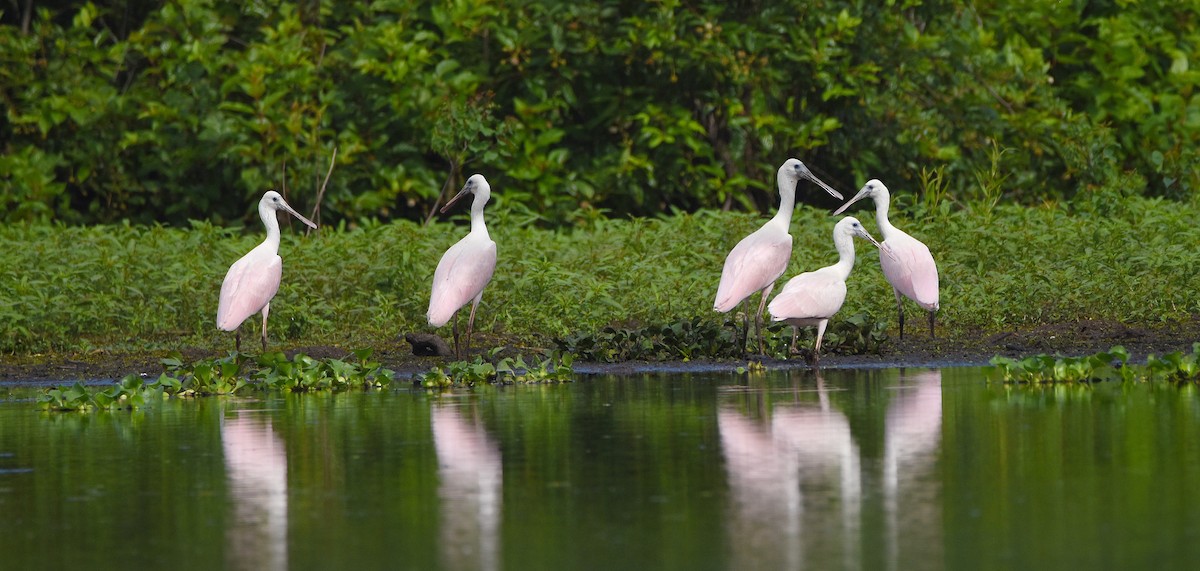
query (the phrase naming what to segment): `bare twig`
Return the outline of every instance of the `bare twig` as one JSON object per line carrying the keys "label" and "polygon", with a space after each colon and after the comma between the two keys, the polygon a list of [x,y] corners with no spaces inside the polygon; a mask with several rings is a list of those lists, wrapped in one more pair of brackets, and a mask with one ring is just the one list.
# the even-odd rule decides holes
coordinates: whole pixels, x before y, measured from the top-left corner
{"label": "bare twig", "polygon": [[450,162],[450,166],[446,181],[443,186],[432,207],[428,214],[424,224],[428,225],[436,215],[442,200],[447,195],[447,189],[453,185],[458,166],[453,158]]}
{"label": "bare twig", "polygon": [[[286,157],[284,157],[281,162],[281,176],[280,191],[286,203],[288,199],[286,176]],[[291,221],[290,217],[283,217],[284,223],[290,231],[291,228]]]}
{"label": "bare twig", "polygon": [[[332,153],[329,168],[319,190],[313,212],[310,218],[315,224],[320,225],[320,208],[327,185],[335,165],[337,153],[337,146],[335,146]],[[311,227],[306,234],[312,232]]]}

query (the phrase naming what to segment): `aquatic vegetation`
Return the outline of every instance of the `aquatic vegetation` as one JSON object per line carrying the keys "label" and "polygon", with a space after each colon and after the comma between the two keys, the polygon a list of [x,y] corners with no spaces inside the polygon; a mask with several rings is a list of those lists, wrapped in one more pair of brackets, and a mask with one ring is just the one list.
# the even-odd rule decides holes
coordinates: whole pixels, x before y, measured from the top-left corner
{"label": "aquatic vegetation", "polygon": [[87,412],[95,409],[114,410],[138,408],[159,401],[168,396],[164,383],[158,381],[147,383],[138,375],[128,375],[108,389],[97,390],[86,386],[79,382],[71,385],[48,389],[38,398],[37,404],[40,409],[48,411],[70,411]]}
{"label": "aquatic vegetation", "polygon": [[[299,352],[290,359],[280,352],[266,353],[251,360],[244,354],[233,352],[224,357],[202,359],[186,364],[178,353],[161,360],[165,371],[157,379],[148,382],[137,374],[128,375],[109,388],[91,388],[79,383],[47,389],[38,399],[38,406],[44,410],[63,411],[85,411],[95,409],[131,409],[149,405],[168,397],[191,397],[240,394],[251,390],[291,392],[334,391],[384,388],[390,385],[396,373],[371,359],[372,349],[359,349],[352,352],[354,360],[330,358],[316,359]],[[242,371],[253,366],[253,372]]]}
{"label": "aquatic vegetation", "polygon": [[299,352],[289,360],[282,352],[272,352],[260,356],[255,360],[259,368],[253,376],[255,382],[250,385],[255,388],[294,392],[305,392],[312,391],[387,388],[396,374],[370,358],[374,352],[370,349],[357,349],[351,352],[357,360],[348,360],[332,358],[316,359]]}
{"label": "aquatic vegetation", "polygon": [[994,374],[1007,383],[1089,382],[1108,380],[1132,380],[1132,369],[1128,367],[1129,354],[1122,346],[1116,346],[1107,351],[1086,356],[1076,357],[1053,356],[1043,354],[1024,358],[1019,360],[1001,356],[991,358],[988,370],[989,377]]}
{"label": "aquatic vegetation", "polygon": [[1091,355],[1076,357],[1037,355],[1018,360],[1001,356],[993,357],[987,370],[989,378],[996,378],[1005,383],[1082,383],[1112,380],[1125,382],[1142,381],[1200,382],[1200,341],[1193,345],[1192,353],[1173,352],[1160,357],[1150,354],[1145,365],[1131,364],[1129,352],[1123,346],[1115,346],[1108,350]]}
{"label": "aquatic vegetation", "polygon": [[[430,371],[414,375],[414,385],[426,388],[448,388],[454,386],[473,386],[486,383],[500,384],[562,383],[574,381],[572,365],[574,358],[569,352],[526,362],[523,356],[505,357],[494,364],[485,360],[483,356],[476,356],[473,361],[460,360],[451,362],[443,366],[435,366]],[[488,356],[493,359],[499,350],[493,349]]]}
{"label": "aquatic vegetation", "polygon": [[1158,357],[1154,355],[1149,355],[1145,368],[1146,376],[1152,379],[1176,382],[1200,382],[1200,341],[1193,344],[1192,353],[1188,354],[1178,351]]}

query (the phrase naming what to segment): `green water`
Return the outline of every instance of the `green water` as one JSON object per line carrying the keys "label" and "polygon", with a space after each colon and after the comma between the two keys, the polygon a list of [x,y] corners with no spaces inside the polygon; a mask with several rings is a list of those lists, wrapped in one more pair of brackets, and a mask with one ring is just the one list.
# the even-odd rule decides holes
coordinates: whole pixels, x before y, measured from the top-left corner
{"label": "green water", "polygon": [[1200,565],[1200,399],[1194,386],[1112,384],[1033,390],[987,385],[976,369],[810,372],[591,377],[562,386],[514,386],[438,395],[417,391],[173,401],[154,409],[113,413],[39,413],[28,399],[0,401],[0,569],[861,569],[1193,569]]}

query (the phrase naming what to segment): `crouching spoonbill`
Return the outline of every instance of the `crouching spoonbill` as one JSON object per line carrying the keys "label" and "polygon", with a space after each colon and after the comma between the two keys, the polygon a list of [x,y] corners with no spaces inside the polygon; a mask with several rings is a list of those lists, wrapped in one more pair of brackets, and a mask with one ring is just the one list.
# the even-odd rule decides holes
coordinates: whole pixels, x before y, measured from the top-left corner
{"label": "crouching spoonbill", "polygon": [[855,259],[854,236],[860,237],[879,247],[880,245],[854,217],[845,217],[836,224],[833,231],[833,241],[840,258],[837,263],[814,271],[800,274],[790,279],[768,307],[772,320],[785,322],[793,327],[791,351],[796,352],[796,342],[797,328],[801,326],[817,326],[817,335],[811,361],[818,361],[823,336],[829,320],[843,305],[847,293],[846,281],[854,265]]}

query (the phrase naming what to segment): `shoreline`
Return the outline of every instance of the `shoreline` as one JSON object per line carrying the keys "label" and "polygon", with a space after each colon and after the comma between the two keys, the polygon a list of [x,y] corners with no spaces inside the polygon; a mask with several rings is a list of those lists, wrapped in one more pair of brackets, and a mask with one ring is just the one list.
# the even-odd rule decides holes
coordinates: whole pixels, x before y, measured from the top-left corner
{"label": "shoreline", "polygon": [[[974,339],[959,335],[932,339],[917,331],[902,340],[890,339],[879,354],[847,355],[830,354],[822,357],[819,367],[833,369],[908,367],[935,368],[983,366],[995,355],[1017,358],[1040,354],[1080,356],[1106,350],[1116,345],[1125,346],[1134,362],[1142,362],[1151,354],[1160,355],[1176,351],[1191,352],[1193,343],[1200,342],[1200,315],[1187,321],[1152,325],[1127,325],[1118,322],[1088,319],[992,333]],[[142,352],[99,350],[84,354],[75,353],[5,356],[0,362],[0,387],[10,388],[55,386],[64,383],[106,384],[129,374],[143,374],[154,377],[163,371],[160,361],[169,352],[161,350]],[[692,361],[633,361],[610,363],[576,361],[572,368],[580,375],[661,373],[676,374],[733,371],[749,362],[760,362],[768,369],[809,368],[802,358],[781,359],[750,356],[746,359],[700,359]],[[373,358],[396,372],[398,379],[428,370],[434,366],[446,362],[448,358],[414,356],[402,336],[388,346],[375,346]],[[316,357],[345,357],[351,349],[330,345],[296,345],[283,349],[288,356],[300,352]],[[196,349],[180,350],[186,361],[215,356]]]}

